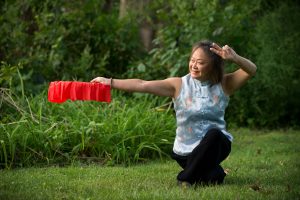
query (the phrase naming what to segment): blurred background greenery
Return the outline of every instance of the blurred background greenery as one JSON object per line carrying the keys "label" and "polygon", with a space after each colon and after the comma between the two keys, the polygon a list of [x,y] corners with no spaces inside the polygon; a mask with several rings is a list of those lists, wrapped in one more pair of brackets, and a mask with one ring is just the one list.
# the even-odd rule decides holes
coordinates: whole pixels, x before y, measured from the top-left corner
{"label": "blurred background greenery", "polygon": [[[1,87],[9,88],[20,93],[23,87],[26,94],[35,95],[45,89],[50,81],[59,80],[75,80],[88,81],[94,77],[99,76],[122,78],[162,79],[172,76],[181,76],[187,73],[187,61],[192,44],[202,39],[209,39],[222,45],[229,44],[240,54],[253,60],[258,66],[257,75],[244,88],[234,95],[226,117],[232,126],[250,126],[270,127],[299,125],[300,108],[299,89],[299,68],[300,58],[297,51],[300,47],[299,36],[300,23],[296,21],[300,19],[299,5],[296,1],[246,0],[196,0],[192,1],[168,0],[94,0],[88,1],[78,0],[74,1],[48,0],[44,1],[28,0],[5,0],[0,5],[0,46],[1,74],[0,81]],[[234,70],[235,66],[228,64],[226,68],[227,72]],[[19,75],[21,76],[25,85],[21,86]]]}
{"label": "blurred background greenery", "polygon": [[[300,58],[298,54],[300,33],[300,6],[297,1],[261,0],[183,0],[88,0],[47,0],[43,1],[33,0],[5,0],[0,2],[0,110],[1,132],[6,132],[0,138],[3,144],[9,140],[9,135],[18,131],[19,125],[7,127],[6,125],[12,123],[20,124],[21,120],[31,119],[33,124],[37,125],[52,112],[52,106],[45,106],[49,81],[62,80],[71,80],[88,81],[97,76],[120,78],[163,79],[168,77],[185,75],[188,71],[187,65],[192,44],[203,39],[209,39],[221,45],[229,44],[241,55],[252,60],[258,67],[257,75],[245,86],[231,97],[231,103],[227,110],[226,118],[230,128],[240,127],[273,128],[299,127],[300,123],[300,84],[299,80]],[[144,97],[126,94],[129,105],[135,105],[140,102],[142,108],[149,110],[171,100]],[[39,125],[38,131],[44,132],[57,122],[56,118],[43,128]],[[226,63],[226,73],[237,69],[234,65]],[[116,102],[125,94],[115,92]],[[84,127],[79,120],[74,130]],[[95,108],[88,104],[82,110]],[[33,130],[33,125],[27,125],[28,131]],[[134,112],[142,112],[138,105]],[[156,149],[155,143],[148,148]],[[72,116],[72,111],[77,112],[71,109],[67,111]],[[175,128],[170,125],[169,130]],[[154,121],[157,116],[152,116]],[[69,146],[74,148],[74,143]]]}

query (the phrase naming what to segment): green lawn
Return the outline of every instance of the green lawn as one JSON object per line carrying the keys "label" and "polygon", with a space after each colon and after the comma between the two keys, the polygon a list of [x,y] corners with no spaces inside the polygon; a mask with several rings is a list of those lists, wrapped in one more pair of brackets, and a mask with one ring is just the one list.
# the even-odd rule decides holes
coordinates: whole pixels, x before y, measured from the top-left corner
{"label": "green lawn", "polygon": [[230,156],[222,165],[229,170],[229,174],[226,178],[224,184],[220,186],[199,187],[190,189],[185,189],[179,188],[176,184],[176,176],[180,168],[175,162],[170,160],[164,161],[154,161],[149,163],[126,167],[119,166],[115,167],[105,167],[93,165],[87,166],[73,166],[61,168],[57,167],[35,168],[26,168],[0,171],[0,199],[300,199],[300,131],[263,131],[237,130],[232,132],[235,138]]}

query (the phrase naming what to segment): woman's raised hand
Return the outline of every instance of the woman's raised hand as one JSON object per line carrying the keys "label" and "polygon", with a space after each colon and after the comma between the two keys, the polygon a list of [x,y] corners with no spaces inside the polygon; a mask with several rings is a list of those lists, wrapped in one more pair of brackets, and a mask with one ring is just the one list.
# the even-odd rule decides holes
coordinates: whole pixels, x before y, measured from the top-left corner
{"label": "woman's raised hand", "polygon": [[223,46],[222,48],[215,43],[213,43],[211,48],[210,49],[211,51],[215,53],[221,57],[225,60],[227,60],[234,61],[238,55],[237,54],[232,48],[227,45]]}
{"label": "woman's raised hand", "polygon": [[90,81],[93,82],[98,82],[105,85],[111,85],[111,79],[102,77],[97,77],[92,80]]}

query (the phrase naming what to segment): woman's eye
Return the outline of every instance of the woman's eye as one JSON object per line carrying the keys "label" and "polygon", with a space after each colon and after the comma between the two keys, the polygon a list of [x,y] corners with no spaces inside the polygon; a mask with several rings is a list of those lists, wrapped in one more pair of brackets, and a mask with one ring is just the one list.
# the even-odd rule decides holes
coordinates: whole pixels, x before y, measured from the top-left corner
{"label": "woman's eye", "polygon": [[203,62],[199,62],[198,60],[198,62],[195,60],[191,60],[189,61],[193,64],[196,63],[198,65],[204,65],[204,63]]}

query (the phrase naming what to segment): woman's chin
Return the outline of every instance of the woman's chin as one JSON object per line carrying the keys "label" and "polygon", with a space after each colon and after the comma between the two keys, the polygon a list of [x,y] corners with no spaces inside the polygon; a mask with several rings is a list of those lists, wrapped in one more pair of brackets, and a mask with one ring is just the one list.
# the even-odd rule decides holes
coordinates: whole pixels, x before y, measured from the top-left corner
{"label": "woman's chin", "polygon": [[191,77],[196,79],[201,78],[201,75],[198,73],[191,72],[190,75],[191,73]]}
{"label": "woman's chin", "polygon": [[195,79],[200,80],[198,81],[203,81],[207,80],[205,76],[203,74],[199,73],[194,73],[192,72],[190,73],[192,78]]}

